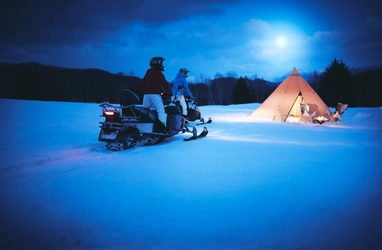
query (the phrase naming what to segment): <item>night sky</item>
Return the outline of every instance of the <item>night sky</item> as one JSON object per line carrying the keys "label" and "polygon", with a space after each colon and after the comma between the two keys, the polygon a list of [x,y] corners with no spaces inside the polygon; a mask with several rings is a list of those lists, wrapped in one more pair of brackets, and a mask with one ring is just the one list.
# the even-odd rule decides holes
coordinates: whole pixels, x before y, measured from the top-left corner
{"label": "night sky", "polygon": [[16,0],[1,2],[0,41],[0,62],[15,63],[32,62],[71,68],[98,68],[114,73],[120,72],[142,77],[149,66],[150,57],[159,56],[165,57],[166,77],[170,82],[181,67],[189,69],[190,80],[200,77],[214,78],[216,73],[225,74],[234,72],[239,76],[258,77],[270,80],[290,73],[294,66],[300,72],[317,70],[322,71],[336,58],[343,61],[349,67],[365,67],[382,64],[382,2],[375,0],[320,0],[293,1],[201,0],[121,0],[99,1],[81,0],[77,1],[59,0]]}

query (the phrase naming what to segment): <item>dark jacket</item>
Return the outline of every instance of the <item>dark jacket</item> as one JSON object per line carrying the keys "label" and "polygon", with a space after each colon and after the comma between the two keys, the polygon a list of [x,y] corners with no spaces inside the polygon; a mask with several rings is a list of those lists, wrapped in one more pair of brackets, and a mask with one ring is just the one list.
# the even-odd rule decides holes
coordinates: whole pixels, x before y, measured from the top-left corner
{"label": "dark jacket", "polygon": [[168,94],[172,95],[171,89],[161,70],[155,68],[151,68],[146,71],[146,72],[145,76],[143,78],[140,82],[140,88],[143,94],[161,94],[163,91],[162,87],[164,87]]}

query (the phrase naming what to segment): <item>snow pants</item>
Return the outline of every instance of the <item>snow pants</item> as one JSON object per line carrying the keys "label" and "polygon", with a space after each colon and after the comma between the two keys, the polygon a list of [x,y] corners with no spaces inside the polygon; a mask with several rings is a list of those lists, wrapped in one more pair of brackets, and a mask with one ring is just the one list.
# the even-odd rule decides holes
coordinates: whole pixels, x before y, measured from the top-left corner
{"label": "snow pants", "polygon": [[179,101],[179,103],[182,108],[182,115],[187,116],[187,106],[184,95],[175,95],[171,97],[171,101],[174,102]]}
{"label": "snow pants", "polygon": [[166,114],[161,96],[158,94],[145,94],[143,98],[143,107],[148,108],[154,107],[156,110],[158,114],[158,118],[166,127],[167,115],[168,114]]}

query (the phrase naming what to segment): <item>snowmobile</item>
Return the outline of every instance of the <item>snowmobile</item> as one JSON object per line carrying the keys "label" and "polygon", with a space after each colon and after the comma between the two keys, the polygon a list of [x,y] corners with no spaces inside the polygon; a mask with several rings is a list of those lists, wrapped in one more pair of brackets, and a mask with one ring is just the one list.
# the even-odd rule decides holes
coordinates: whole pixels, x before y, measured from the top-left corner
{"label": "snowmobile", "polygon": [[[196,103],[193,99],[186,97],[185,96],[185,100],[187,105],[187,116],[185,117],[188,122],[187,126],[188,125],[192,124],[190,123],[199,120],[199,123],[196,123],[196,125],[200,125],[207,124],[212,122],[212,119],[209,117],[207,121],[201,116],[201,112],[197,105],[197,101]],[[175,105],[178,109],[181,114],[181,112],[182,108],[179,101],[177,100],[175,101],[167,101],[167,103]]]}
{"label": "snowmobile", "polygon": [[186,140],[191,140],[207,136],[208,130],[204,127],[203,132],[198,135],[195,127],[191,129],[187,126],[188,120],[181,116],[179,109],[176,105],[165,105],[165,111],[167,114],[167,132],[159,132],[160,122],[157,117],[157,111],[146,108],[139,104],[140,98],[132,91],[126,88],[120,92],[120,105],[113,105],[107,102],[100,104],[102,111],[101,117],[105,118],[104,122],[100,122],[100,131],[98,140],[106,143],[106,149],[114,151],[120,151],[137,146],[142,146],[158,144],[166,138],[171,137],[180,133],[190,132],[194,135]]}

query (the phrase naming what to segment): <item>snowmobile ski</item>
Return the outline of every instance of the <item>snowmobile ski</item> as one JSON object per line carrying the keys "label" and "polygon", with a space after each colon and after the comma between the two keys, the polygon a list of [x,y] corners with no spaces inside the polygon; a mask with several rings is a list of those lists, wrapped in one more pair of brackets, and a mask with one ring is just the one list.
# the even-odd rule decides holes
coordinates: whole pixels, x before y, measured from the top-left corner
{"label": "snowmobile ski", "polygon": [[212,123],[212,120],[210,116],[207,121],[206,123],[205,120],[202,118],[200,121],[202,122],[195,124],[198,125],[203,125]]}
{"label": "snowmobile ski", "polygon": [[195,127],[193,127],[193,136],[188,138],[185,138],[184,141],[189,141],[203,138],[207,136],[208,132],[207,127],[204,127],[202,132],[201,132],[198,136],[197,131]]}

